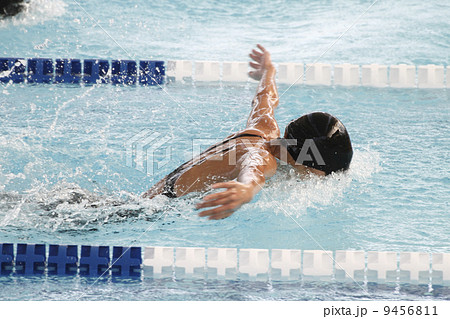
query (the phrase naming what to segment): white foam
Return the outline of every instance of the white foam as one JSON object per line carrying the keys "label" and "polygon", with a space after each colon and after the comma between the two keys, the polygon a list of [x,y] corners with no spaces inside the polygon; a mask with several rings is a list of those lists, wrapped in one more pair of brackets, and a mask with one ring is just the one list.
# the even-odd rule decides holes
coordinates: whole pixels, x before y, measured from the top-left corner
{"label": "white foam", "polygon": [[51,232],[69,230],[83,230],[96,229],[107,223],[124,221],[132,218],[143,219],[150,219],[157,218],[167,207],[167,200],[161,199],[147,201],[133,194],[122,191],[118,194],[107,194],[87,190],[74,183],[69,183],[62,181],[50,187],[44,183],[35,185],[25,194],[20,195],[13,193],[1,192],[2,204],[0,215],[0,227],[15,226],[23,228],[27,227],[45,229]]}
{"label": "white foam", "polygon": [[[301,180],[290,166],[279,166],[278,170],[274,177],[268,181],[266,186],[261,192],[261,198],[256,202],[252,204],[257,209],[265,209],[271,206],[276,213],[288,214],[294,216],[299,216],[305,213],[308,208],[312,208],[335,204],[342,198],[344,193],[349,187],[353,181],[363,182],[369,179],[372,175],[380,170],[380,157],[377,152],[370,150],[362,150],[356,149],[354,153],[350,169],[344,173],[333,174],[324,178],[313,176]],[[274,201],[278,202],[278,206],[273,204]]]}

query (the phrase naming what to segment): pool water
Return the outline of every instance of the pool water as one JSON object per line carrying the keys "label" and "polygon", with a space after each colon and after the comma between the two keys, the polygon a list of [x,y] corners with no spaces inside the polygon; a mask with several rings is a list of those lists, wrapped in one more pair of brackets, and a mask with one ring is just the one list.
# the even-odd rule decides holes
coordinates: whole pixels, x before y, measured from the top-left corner
{"label": "pool water", "polygon": [[[207,146],[244,127],[256,87],[254,83],[172,83],[163,90],[155,87],[101,85],[97,86],[13,84],[1,86],[0,105],[0,242],[66,244],[308,249],[449,252],[450,146],[449,90],[390,89],[294,86],[283,95],[275,115],[282,129],[291,120],[305,113],[319,110],[334,114],[347,126],[355,151],[350,172],[321,179],[299,180],[284,166],[254,199],[226,220],[212,222],[198,217],[194,207],[202,195],[194,195],[172,201],[162,197],[144,201],[139,196],[163,176],[191,157],[194,149]],[[255,42],[266,44],[276,62],[311,62],[372,3],[364,1],[279,2],[273,11],[257,2],[248,5],[205,1],[193,6],[178,2],[151,5],[142,0],[126,6],[123,1],[112,1],[108,6],[98,1],[79,1],[134,58],[243,61]],[[167,280],[99,280],[80,278],[0,276],[0,300],[54,299],[183,300],[249,300],[272,299],[294,300],[369,299],[449,299],[450,293],[445,287],[365,285],[368,295],[355,285],[332,283]],[[450,8],[442,4],[399,1],[394,5],[383,2],[378,4],[323,57],[325,62],[375,63],[448,64],[449,30],[445,14]],[[28,12],[11,20],[0,22],[1,55],[22,57],[129,58],[73,1],[35,1]],[[151,175],[127,164],[126,142],[145,130],[165,138],[164,146],[155,152],[157,162]],[[280,84],[279,92],[284,92],[288,87]],[[422,28],[411,28],[420,21]],[[292,218],[311,235],[302,230]]]}

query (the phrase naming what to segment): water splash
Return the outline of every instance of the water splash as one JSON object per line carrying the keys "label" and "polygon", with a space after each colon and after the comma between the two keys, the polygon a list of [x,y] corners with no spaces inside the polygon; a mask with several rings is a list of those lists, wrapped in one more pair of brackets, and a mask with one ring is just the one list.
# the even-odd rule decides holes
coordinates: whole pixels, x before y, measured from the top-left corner
{"label": "water splash", "polygon": [[155,221],[168,207],[166,198],[158,198],[152,201],[144,200],[131,193],[123,192],[116,194],[103,194],[86,190],[73,183],[60,182],[47,190],[43,185],[35,187],[24,194],[19,194],[15,192],[6,192],[0,193],[0,227],[19,227],[23,229],[36,229],[61,232],[70,231],[82,231],[97,230],[106,224],[117,223],[125,221],[129,222],[135,219]]}
{"label": "water splash", "polygon": [[370,182],[370,177],[381,169],[380,162],[380,157],[378,153],[369,149],[367,150],[356,150],[349,170],[344,173],[333,174],[324,178],[314,176],[310,176],[303,180],[300,180],[295,171],[287,166],[280,166],[275,176],[270,180],[262,191],[259,200],[252,205],[254,209],[267,209],[271,207],[276,214],[283,214],[292,215],[297,217],[306,213],[308,209],[332,205],[338,205],[341,201],[345,192],[349,189],[352,182],[357,182],[361,183]]}
{"label": "water splash", "polygon": [[64,102],[60,105],[59,104],[56,110],[55,116],[53,121],[49,129],[48,134],[50,134],[55,130],[61,111],[65,109],[68,105],[75,101],[82,99],[89,95],[97,86],[91,86],[84,92]]}

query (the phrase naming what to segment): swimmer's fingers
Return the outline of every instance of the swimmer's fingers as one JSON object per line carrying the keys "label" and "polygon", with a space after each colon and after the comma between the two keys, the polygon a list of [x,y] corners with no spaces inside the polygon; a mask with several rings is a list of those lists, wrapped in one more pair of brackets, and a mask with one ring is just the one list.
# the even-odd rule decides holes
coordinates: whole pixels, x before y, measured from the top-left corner
{"label": "swimmer's fingers", "polygon": [[[232,198],[232,194],[227,194],[229,193],[225,194],[215,198],[214,200],[210,199],[211,200],[205,200],[204,198],[204,201],[196,205],[196,209],[199,209],[208,207],[212,207],[230,203],[233,199]],[[221,194],[223,193],[218,193]]]}
{"label": "swimmer's fingers", "polygon": [[252,54],[260,58],[260,57],[264,54],[253,49],[252,52]]}
{"label": "swimmer's fingers", "polygon": [[251,71],[247,74],[253,79],[259,81],[261,79],[262,75],[261,71]]}
{"label": "swimmer's fingers", "polygon": [[209,201],[216,200],[221,198],[226,197],[228,196],[230,192],[229,191],[230,187],[224,187],[226,186],[221,187],[217,187],[211,186],[214,188],[227,188],[227,190],[220,192],[210,194],[204,197],[203,200],[204,202]]}
{"label": "swimmer's fingers", "polygon": [[201,217],[205,217],[209,216],[209,219],[216,219],[214,220],[226,218],[231,215],[234,211],[233,204],[226,204],[228,205],[223,205],[212,209],[206,210],[198,214]]}
{"label": "swimmer's fingers", "polygon": [[[204,197],[202,202],[201,202],[196,205],[196,209],[200,209],[203,208],[216,206],[224,204],[229,202],[233,199],[233,195],[236,191],[228,189],[224,191],[211,194],[210,194]],[[219,186],[215,187],[213,185],[213,188],[225,188],[230,187],[228,184],[224,183],[219,183]],[[222,184],[226,184],[227,186],[223,186]]]}
{"label": "swimmer's fingers", "polygon": [[250,58],[255,62],[249,62],[250,66],[255,70],[248,73],[251,78],[255,80],[260,80],[262,77],[263,72],[267,67],[272,66],[272,64],[270,54],[262,45],[258,44],[257,43],[257,47],[260,51],[256,50],[258,49],[253,49],[251,53],[249,54]]}
{"label": "swimmer's fingers", "polygon": [[258,44],[257,43],[257,47],[264,53],[266,52],[266,50],[262,45]]}
{"label": "swimmer's fingers", "polygon": [[249,54],[249,57],[256,62],[259,63],[261,62],[261,56],[258,56],[253,54]]}
{"label": "swimmer's fingers", "polygon": [[249,62],[249,65],[253,68],[259,70],[261,67],[261,65],[257,63],[251,62]]}
{"label": "swimmer's fingers", "polygon": [[219,183],[212,185],[213,189],[223,188],[228,189],[225,191],[205,196],[204,201],[196,206],[199,208],[203,208],[217,206],[217,207],[209,209],[199,213],[199,216],[204,217],[209,216],[209,219],[221,219],[229,216],[244,204],[250,201],[253,196],[251,192],[251,187],[242,183],[235,181]]}

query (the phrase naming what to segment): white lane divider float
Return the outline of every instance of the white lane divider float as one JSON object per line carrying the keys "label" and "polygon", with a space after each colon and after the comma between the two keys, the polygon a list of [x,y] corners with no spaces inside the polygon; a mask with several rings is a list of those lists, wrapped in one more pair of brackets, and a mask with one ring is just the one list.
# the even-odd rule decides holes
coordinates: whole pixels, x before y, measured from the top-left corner
{"label": "white lane divider float", "polygon": [[336,85],[347,86],[359,86],[360,84],[360,80],[359,65],[354,65],[346,63],[343,64],[335,65],[334,66],[334,84]]}
{"label": "white lane divider float", "polygon": [[385,65],[369,64],[371,65],[363,65],[361,68],[361,86],[378,87],[387,87],[389,83],[388,80],[388,72],[387,74],[388,67]]}
{"label": "white lane divider float", "polygon": [[418,88],[444,88],[444,67],[435,65],[428,65],[424,66],[418,66]]}
{"label": "white lane divider float", "polygon": [[365,255],[364,251],[340,251],[336,251],[335,258],[335,276],[336,280],[343,281],[364,281],[365,263]]}
{"label": "white lane divider float", "polygon": [[204,277],[205,273],[205,260],[206,262],[205,253],[205,248],[187,247],[177,247],[175,250],[175,274],[177,278],[187,277],[190,278],[200,278]]}
{"label": "white lane divider float", "polygon": [[301,270],[301,250],[276,249],[272,249],[271,262],[271,278],[274,280],[297,280],[300,278]]}
{"label": "white lane divider float", "polygon": [[398,65],[390,65],[390,74],[389,78],[390,86],[396,88],[412,88],[416,87],[416,67],[413,65],[400,64]]}
{"label": "white lane divider float", "polygon": [[237,275],[237,248],[208,248],[207,252],[208,256],[207,263],[208,278],[236,279]]}

